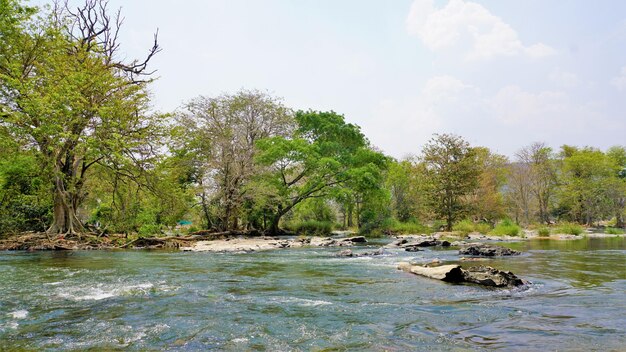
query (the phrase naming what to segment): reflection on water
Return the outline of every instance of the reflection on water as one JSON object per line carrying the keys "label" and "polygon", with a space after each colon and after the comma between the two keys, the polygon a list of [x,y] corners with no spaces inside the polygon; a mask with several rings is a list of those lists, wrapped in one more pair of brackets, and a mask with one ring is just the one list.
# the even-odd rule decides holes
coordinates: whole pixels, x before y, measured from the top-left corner
{"label": "reflection on water", "polygon": [[524,252],[522,256],[488,260],[487,264],[513,272],[533,282],[528,286],[509,290],[489,289],[467,285],[454,285],[418,277],[394,270],[398,261],[428,262],[435,258],[456,262],[459,258],[455,250],[427,250],[415,253],[389,250],[385,256],[370,258],[339,258],[332,256],[338,249],[293,249],[250,254],[224,254],[130,251],[104,252],[4,252],[0,254],[0,350],[147,350],[328,350],[380,351],[433,350],[621,350],[626,343],[626,244],[623,237],[569,241],[541,240],[504,244]]}

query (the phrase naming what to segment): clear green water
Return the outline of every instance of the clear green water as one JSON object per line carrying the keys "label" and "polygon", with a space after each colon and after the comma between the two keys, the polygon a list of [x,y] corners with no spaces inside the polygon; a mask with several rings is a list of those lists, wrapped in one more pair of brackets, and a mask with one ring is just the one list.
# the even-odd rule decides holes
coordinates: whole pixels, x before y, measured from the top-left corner
{"label": "clear green water", "polygon": [[505,244],[526,252],[522,256],[488,261],[489,265],[508,270],[534,283],[525,288],[506,290],[448,284],[396,271],[395,264],[400,261],[428,262],[437,257],[445,261],[459,259],[455,250],[427,250],[415,253],[388,251],[389,255],[371,258],[337,258],[332,255],[339,249],[295,249],[246,254],[221,254],[142,251],[92,252],[0,252],[0,350],[202,350],[258,351],[316,350],[337,351],[478,350],[605,351],[626,349],[626,241],[622,238],[569,241],[536,241]]}

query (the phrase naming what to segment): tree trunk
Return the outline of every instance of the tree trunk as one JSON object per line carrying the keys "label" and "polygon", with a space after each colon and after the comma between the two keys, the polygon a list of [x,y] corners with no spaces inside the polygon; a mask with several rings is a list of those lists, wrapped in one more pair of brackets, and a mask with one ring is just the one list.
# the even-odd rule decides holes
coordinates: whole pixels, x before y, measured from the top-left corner
{"label": "tree trunk", "polygon": [[56,176],[54,184],[54,194],[53,221],[47,232],[51,234],[79,234],[84,231],[84,228],[76,213],[79,203],[79,198],[77,189],[71,192],[66,190],[66,184],[64,181],[62,176]]}

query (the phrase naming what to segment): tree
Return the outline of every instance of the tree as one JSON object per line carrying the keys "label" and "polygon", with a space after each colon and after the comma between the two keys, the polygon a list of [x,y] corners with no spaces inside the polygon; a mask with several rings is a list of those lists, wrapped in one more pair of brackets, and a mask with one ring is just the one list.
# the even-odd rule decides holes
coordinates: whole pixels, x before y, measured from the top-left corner
{"label": "tree", "polygon": [[391,162],[386,175],[385,186],[389,190],[391,197],[391,204],[392,214],[397,220],[405,222],[415,219],[421,219],[427,217],[427,200],[424,195],[426,190],[425,185],[426,183],[424,165],[415,160],[409,159]]}
{"label": "tree", "polygon": [[478,178],[478,185],[474,192],[468,196],[472,214],[475,220],[482,220],[493,224],[496,220],[505,216],[504,207],[504,199],[501,191],[506,182],[508,161],[505,156],[493,153],[488,148],[482,147],[473,148],[476,155],[476,161],[480,170]]}
{"label": "tree", "polygon": [[568,152],[564,160],[561,179],[562,184],[560,199],[562,203],[569,211],[570,218],[580,223],[591,225],[594,221],[606,218],[611,215],[613,208],[611,191],[615,188],[619,170],[617,165],[601,151],[589,147]]}
{"label": "tree", "polygon": [[422,160],[425,164],[429,182],[428,194],[435,213],[445,219],[447,231],[451,231],[454,221],[468,208],[464,198],[478,187],[479,166],[476,160],[476,151],[464,140],[459,136],[447,134],[436,135],[426,144],[422,152]]}
{"label": "tree", "polygon": [[204,174],[199,179],[199,196],[208,227],[215,227],[221,230],[238,230],[242,207],[250,196],[247,189],[250,179],[260,171],[255,163],[256,143],[261,139],[275,137],[285,137],[291,132],[293,123],[291,111],[283,105],[281,101],[262,92],[243,90],[233,95],[223,95],[215,98],[199,97],[187,104],[184,112],[179,115],[180,127],[187,136],[188,146],[193,146]]}
{"label": "tree", "polygon": [[626,227],[625,215],[626,205],[626,147],[622,146],[612,146],[606,153],[607,156],[616,167],[617,177],[613,178],[612,184],[610,188],[610,195],[616,220],[616,227]]}
{"label": "tree", "polygon": [[350,182],[362,185],[375,183],[379,178],[378,174],[386,162],[386,158],[382,154],[372,150],[358,126],[346,123],[343,117],[333,112],[299,111],[294,115],[298,126],[291,137],[278,136],[261,140],[257,143],[261,151],[258,157],[259,163],[267,167],[268,172],[259,177],[259,182],[267,192],[265,204],[271,209],[272,215],[269,228],[269,233],[278,233],[280,220],[299,203],[312,198],[332,198],[336,191]]}
{"label": "tree", "polygon": [[554,159],[552,155],[552,149],[548,147],[543,143],[536,142],[519,150],[516,154],[518,162],[525,164],[529,166],[528,183],[529,189],[535,199],[539,212],[538,216],[540,222],[548,223],[549,219],[549,208],[557,183],[557,170]]}
{"label": "tree", "polygon": [[533,201],[533,195],[530,182],[532,175],[531,165],[519,162],[515,162],[508,165],[507,180],[506,185],[504,189],[505,201],[516,222],[519,223],[528,224],[532,222],[532,215],[536,207]]}
{"label": "tree", "polygon": [[[15,138],[25,138],[28,142],[27,147],[34,147],[51,184],[53,203],[53,218],[48,233],[80,233],[84,229],[77,212],[86,196],[84,185],[92,166],[100,165],[120,173],[125,172],[116,167],[122,159],[144,162],[151,151],[147,136],[154,131],[156,124],[145,116],[148,106],[146,86],[150,80],[146,79],[148,62],[159,50],[156,39],[145,60],[125,63],[116,59],[119,47],[117,40],[121,22],[119,12],[114,16],[109,15],[105,0],[86,0],[83,6],[72,11],[68,6],[56,6],[48,16],[33,18],[33,10],[25,10],[17,2],[8,1],[8,9],[14,15],[7,20],[4,16],[0,26],[5,27],[9,21],[13,27],[9,34],[0,36],[0,107],[0,123],[8,126]],[[6,11],[7,2],[3,2],[2,11]]]}

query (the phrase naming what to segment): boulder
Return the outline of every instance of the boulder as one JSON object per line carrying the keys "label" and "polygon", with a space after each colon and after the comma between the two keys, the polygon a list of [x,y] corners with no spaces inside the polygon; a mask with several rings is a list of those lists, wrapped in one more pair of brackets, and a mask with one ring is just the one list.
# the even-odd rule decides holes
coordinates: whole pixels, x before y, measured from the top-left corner
{"label": "boulder", "polygon": [[355,253],[352,250],[348,249],[336,253],[336,256],[341,257],[355,257],[372,256],[383,255],[384,253],[383,249],[381,248],[371,252]]}
{"label": "boulder", "polygon": [[460,265],[445,265],[434,267],[428,267],[416,265],[412,265],[406,262],[403,262],[398,265],[398,269],[418,275],[449,282],[463,282],[463,272]]}
{"label": "boulder", "polygon": [[504,247],[500,246],[485,244],[472,244],[459,249],[459,254],[465,255],[478,256],[506,256],[517,255],[521,254],[521,252]]}
{"label": "boulder", "polygon": [[520,279],[512,273],[503,271],[486,266],[471,267],[467,269],[463,269],[460,265],[445,265],[432,267],[415,265],[405,262],[398,263],[398,269],[418,275],[453,283],[469,283],[492,287],[516,287],[527,283],[524,280]]}
{"label": "boulder", "polygon": [[410,252],[414,252],[421,251],[421,249],[416,245],[407,245],[409,246],[404,246],[405,251]]}
{"label": "boulder", "polygon": [[526,283],[524,280],[520,279],[515,275],[508,271],[503,271],[487,266],[478,266],[474,267],[471,267],[467,269],[463,269],[463,280],[466,282],[478,284],[486,286],[497,287],[513,287],[522,285]]}
{"label": "boulder", "polygon": [[366,243],[367,241],[365,237],[363,236],[353,236],[355,237],[351,237],[340,240],[346,242],[359,243]]}
{"label": "boulder", "polygon": [[355,256],[352,250],[348,249],[341,251],[336,254],[336,256],[341,257],[353,257]]}

